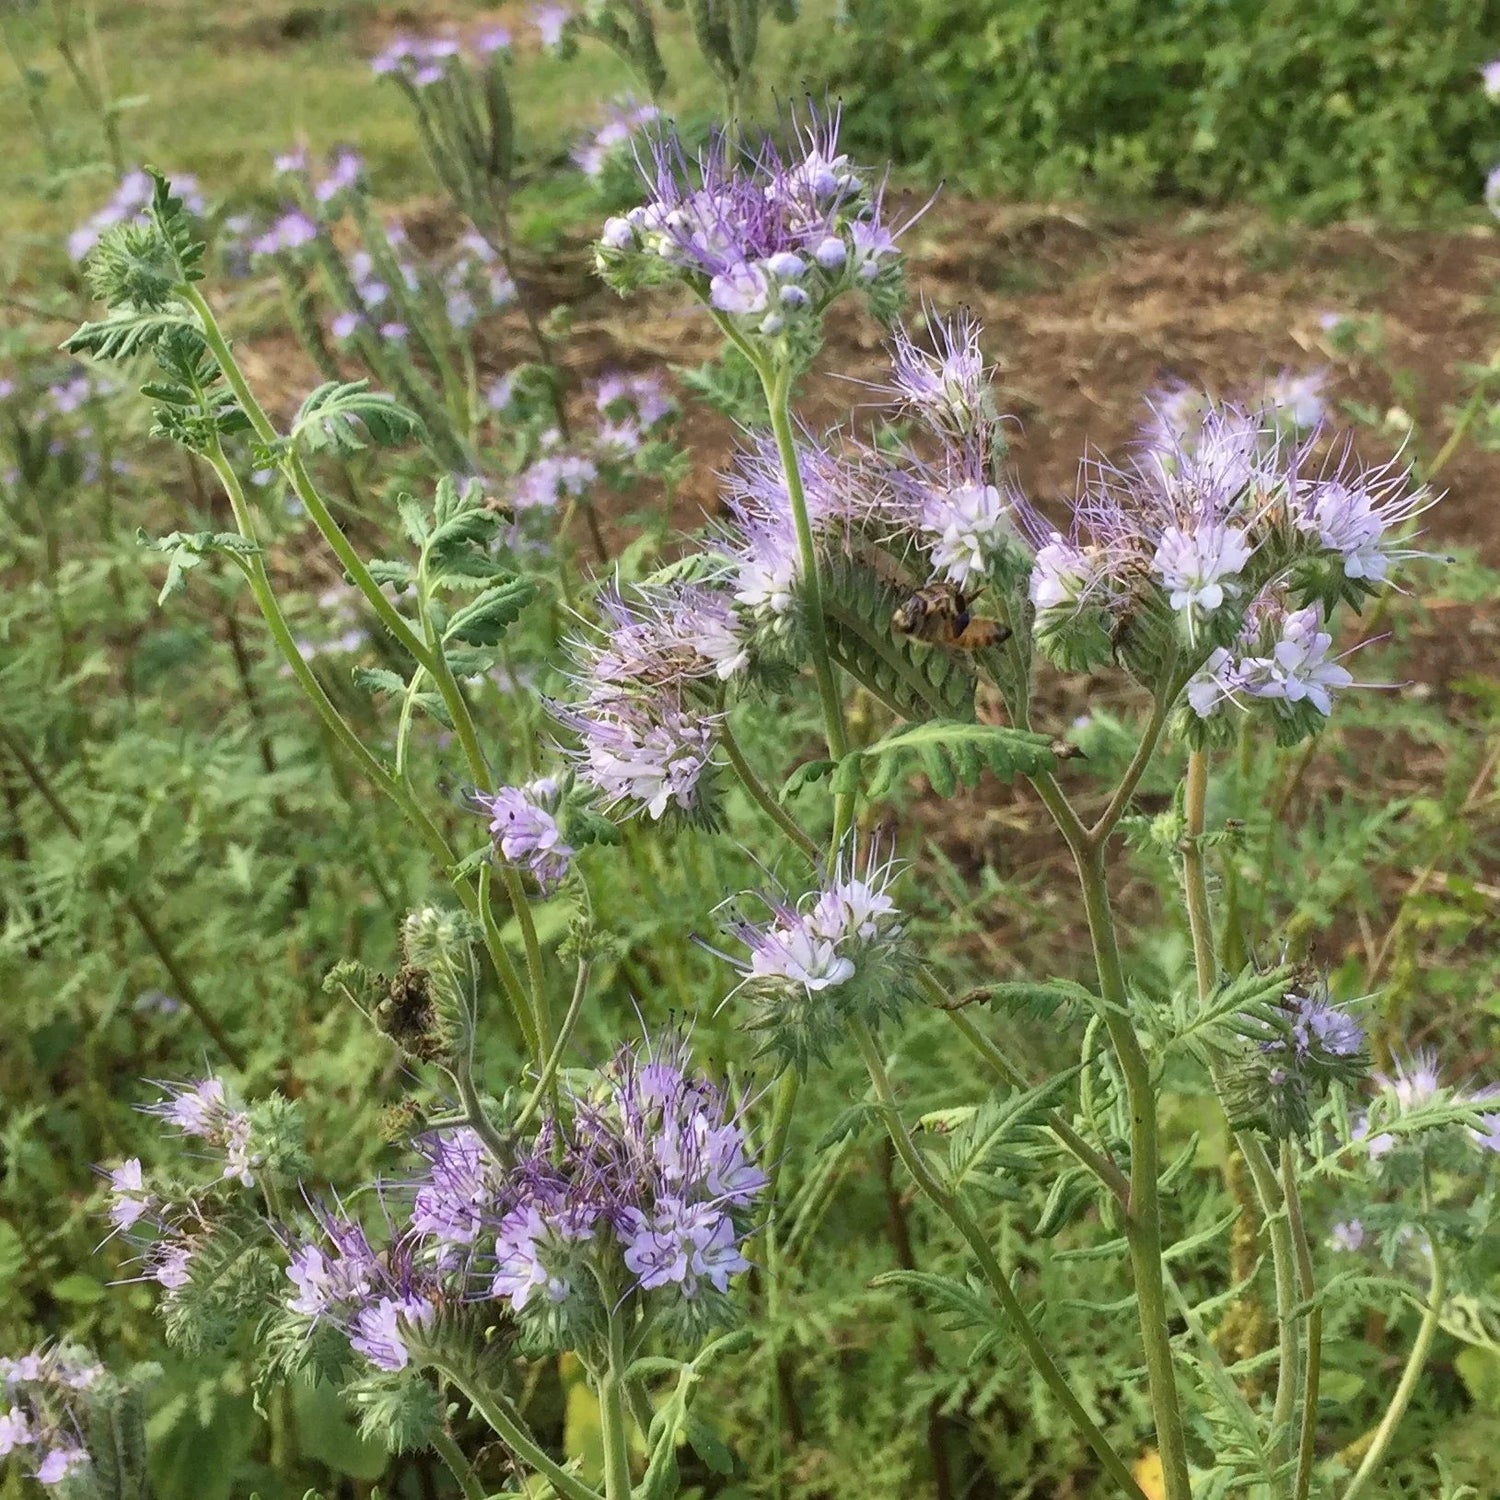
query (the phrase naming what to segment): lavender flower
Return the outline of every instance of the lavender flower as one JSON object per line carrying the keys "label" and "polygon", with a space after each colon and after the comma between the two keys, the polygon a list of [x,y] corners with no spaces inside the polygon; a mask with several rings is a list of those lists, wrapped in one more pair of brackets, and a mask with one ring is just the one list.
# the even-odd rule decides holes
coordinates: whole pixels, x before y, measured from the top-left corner
{"label": "lavender flower", "polygon": [[1235,685],[1250,696],[1278,700],[1290,706],[1306,702],[1326,719],[1332,712],[1332,692],[1349,686],[1353,680],[1349,671],[1328,657],[1333,637],[1321,628],[1321,611],[1315,606],[1285,614],[1280,623],[1280,635],[1270,656],[1247,657],[1238,662]]}
{"label": "lavender flower", "polygon": [[638,101],[630,94],[606,106],[604,122],[591,136],[574,148],[571,154],[574,162],[590,179],[597,180],[602,176],[606,166],[613,157],[624,157],[634,136],[646,126],[660,118],[660,111],[655,105]]}
{"label": "lavender flower", "polygon": [[229,1103],[223,1080],[210,1076],[186,1087],[171,1083],[158,1084],[165,1096],[162,1102],[145,1107],[144,1112],[160,1117],[186,1135],[204,1139],[224,1152],[223,1177],[239,1179],[246,1186],[252,1185],[259,1158],[253,1147],[251,1121],[247,1112]]}
{"label": "lavender flower", "polygon": [[684,279],[702,300],[752,334],[777,336],[794,317],[816,317],[842,290],[861,286],[884,308],[894,310],[900,276],[894,233],[882,220],[882,188],[872,189],[837,147],[838,117],[810,117],[798,124],[794,148],[786,153],[768,142],[753,156],[742,154],[722,132],[692,161],[677,136],[669,133],[652,142],[652,169],[645,175],[649,201],[604,225],[596,256],[601,273],[621,293],[651,282]]}
{"label": "lavender flower", "polygon": [[45,1454],[38,1465],[35,1476],[39,1483],[47,1486],[59,1484],[90,1464],[90,1459],[85,1449],[75,1442],[65,1440]]}
{"label": "lavender flower", "polygon": [[293,1248],[286,1273],[296,1290],[287,1303],[289,1310],[315,1321],[324,1319],[343,1330],[352,1348],[376,1368],[390,1373],[405,1368],[411,1361],[404,1328],[422,1327],[433,1319],[441,1288],[437,1268],[418,1263],[411,1241],[396,1238],[378,1256],[361,1226],[339,1215],[319,1214],[320,1228],[328,1250],[313,1242]]}
{"label": "lavender flower", "polygon": [[1365,1243],[1366,1233],[1363,1225],[1357,1220],[1335,1223],[1330,1234],[1330,1243],[1333,1249],[1341,1252],[1350,1253],[1358,1251]]}
{"label": "lavender flower", "polygon": [[1326,408],[1322,393],[1329,377],[1327,370],[1317,370],[1299,375],[1291,371],[1284,370],[1266,385],[1262,406],[1274,419],[1297,429],[1310,432],[1316,430],[1323,422]]}
{"label": "lavender flower", "polygon": [[1168,594],[1171,607],[1190,616],[1212,613],[1241,591],[1237,579],[1250,559],[1252,550],[1240,528],[1211,520],[1190,529],[1174,524],[1166,528],[1151,559],[1154,568]]}
{"label": "lavender flower", "polygon": [[669,694],[679,703],[693,683],[715,680],[726,681],[742,673],[749,662],[743,627],[726,596],[704,585],[677,582],[659,586],[641,585],[629,601],[614,587],[603,590],[598,599],[604,622],[599,635],[572,644],[586,701],[604,706],[624,697],[659,697]]}
{"label": "lavender flower", "polygon": [[499,1195],[503,1173],[475,1132],[465,1128],[435,1133],[418,1142],[418,1150],[428,1161],[428,1169],[416,1191],[411,1219],[411,1230],[444,1248],[472,1247],[482,1231],[485,1210]]}
{"label": "lavender flower", "polygon": [[928,546],[932,565],[942,576],[960,588],[982,584],[991,563],[1000,553],[1013,532],[1011,507],[996,485],[975,481],[947,487],[927,488],[921,502],[919,529]]}
{"label": "lavender flower", "polygon": [[154,1200],[144,1185],[142,1165],[138,1158],[131,1158],[109,1172],[110,1190],[109,1220],[117,1230],[128,1230],[152,1209]]}
{"label": "lavender flower", "polygon": [[282,214],[265,232],[251,242],[251,251],[254,256],[267,257],[294,251],[314,242],[318,236],[318,228],[315,222],[299,209],[291,209]]}
{"label": "lavender flower", "polygon": [[590,459],[578,454],[552,453],[537,459],[517,477],[512,494],[513,503],[518,510],[553,507],[560,499],[581,497],[598,478],[597,465]]}
{"label": "lavender flower", "polygon": [[319,204],[331,205],[344,194],[358,185],[363,174],[363,162],[358,153],[345,146],[335,153],[325,176],[314,184],[313,195]]}
{"label": "lavender flower", "polygon": [[705,777],[711,766],[716,716],[690,714],[668,705],[622,699],[607,707],[592,707],[585,711],[555,708],[557,720],[576,734],[580,743],[577,754],[579,778],[601,794],[607,805],[660,820],[670,808],[693,814],[703,807]]}
{"label": "lavender flower", "polygon": [[1436,497],[1424,487],[1411,487],[1409,469],[1393,462],[1368,470],[1360,470],[1346,455],[1330,475],[1291,488],[1289,507],[1294,528],[1340,562],[1343,577],[1366,592],[1387,579],[1391,562],[1424,555],[1399,545],[1394,533],[1434,503]]}
{"label": "lavender flower", "polygon": [[89,1429],[88,1394],[107,1378],[104,1368],[82,1347],[65,1343],[34,1351],[18,1358],[0,1360],[0,1457],[19,1457],[41,1485],[50,1486],[83,1474],[91,1462],[79,1434]]}
{"label": "lavender flower", "polygon": [[743,977],[739,988],[751,999],[770,1044],[800,1068],[814,1057],[822,1059],[851,1016],[875,1022],[893,1011],[906,999],[908,962],[901,946],[902,917],[889,892],[896,866],[871,845],[862,859],[852,844],[843,851],[827,882],[795,904],[783,899],[766,900],[769,921],[734,920],[729,931],[748,949],[748,959],[737,964]]}
{"label": "lavender flower", "polygon": [[541,45],[545,50],[554,51],[562,45],[567,26],[573,17],[573,9],[566,4],[547,3],[531,7],[530,17],[537,31]]}
{"label": "lavender flower", "polygon": [[668,393],[660,377],[653,374],[630,375],[620,372],[610,372],[600,377],[593,389],[595,408],[601,417],[617,420],[631,420],[641,428],[648,431],[657,427],[676,412],[676,405]]}
{"label": "lavender flower", "polygon": [[927,314],[926,322],[935,334],[935,352],[917,347],[904,325],[898,324],[890,344],[893,390],[898,402],[941,432],[965,436],[994,418],[994,404],[980,347],[980,326],[967,310],[948,320]]}
{"label": "lavender flower", "polygon": [[[752,446],[739,452],[726,479],[727,508],[733,524],[719,539],[719,553],[733,577],[735,599],[755,621],[780,625],[791,614],[801,579],[802,562],[784,470],[771,435],[761,432],[752,439]],[[898,531],[910,525],[911,495],[899,495],[889,479],[876,469],[860,470],[836,457],[804,431],[795,447],[810,526],[818,546],[830,548],[857,532]]]}
{"label": "lavender flower", "polygon": [[564,842],[556,816],[559,798],[559,786],[554,778],[546,778],[518,787],[501,787],[492,795],[476,794],[475,803],[490,819],[489,828],[499,853],[507,863],[529,870],[545,894],[557,886],[567,874],[575,851]]}
{"label": "lavender flower", "polygon": [[1484,91],[1488,98],[1495,100],[1500,100],[1500,57],[1484,65],[1480,70],[1480,74]]}
{"label": "lavender flower", "polygon": [[[68,254],[75,263],[82,262],[95,247],[106,230],[120,224],[142,219],[152,200],[154,187],[151,179],[144,170],[136,169],[126,173],[120,180],[110,200],[69,235],[67,243]],[[190,173],[172,177],[173,194],[182,201],[187,212],[196,216],[206,214],[207,206],[195,178]]]}

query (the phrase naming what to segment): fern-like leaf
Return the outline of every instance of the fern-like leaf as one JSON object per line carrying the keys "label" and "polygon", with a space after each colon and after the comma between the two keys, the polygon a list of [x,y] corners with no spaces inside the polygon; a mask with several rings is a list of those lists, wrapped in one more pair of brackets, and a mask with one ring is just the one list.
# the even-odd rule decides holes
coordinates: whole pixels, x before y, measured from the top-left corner
{"label": "fern-like leaf", "polygon": [[832,779],[835,791],[856,790],[869,767],[874,769],[868,793],[873,800],[884,799],[901,779],[918,768],[925,773],[937,796],[952,797],[960,783],[973,788],[986,768],[1002,780],[1050,771],[1058,764],[1056,755],[1047,737],[1006,727],[934,719],[896,732],[862,750],[852,751],[839,762]]}

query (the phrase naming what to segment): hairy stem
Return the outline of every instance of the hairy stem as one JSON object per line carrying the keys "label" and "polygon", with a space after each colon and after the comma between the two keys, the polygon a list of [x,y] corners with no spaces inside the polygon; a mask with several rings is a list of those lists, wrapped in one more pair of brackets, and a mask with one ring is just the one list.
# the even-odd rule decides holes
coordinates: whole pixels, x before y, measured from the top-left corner
{"label": "hairy stem", "polygon": [[[1272,1420],[1273,1428],[1289,1437],[1295,1399],[1299,1333],[1294,1313],[1296,1294],[1292,1237],[1274,1167],[1260,1138],[1243,1130],[1234,1136],[1254,1183],[1271,1244],[1278,1331],[1278,1373]],[[1206,1003],[1218,983],[1219,975],[1203,850],[1207,806],[1208,762],[1206,751],[1196,750],[1189,754],[1184,795],[1183,879],[1199,999]]]}
{"label": "hairy stem", "polygon": [[1371,1440],[1360,1465],[1344,1494],[1343,1500],[1359,1500],[1384,1461],[1397,1428],[1404,1416],[1426,1365],[1440,1321],[1446,1293],[1446,1267],[1433,1246],[1431,1288],[1428,1304],[1414,1343],[1391,1401]]}
{"label": "hairy stem", "polygon": [[443,1461],[456,1481],[465,1500],[485,1500],[487,1492],[453,1438],[446,1430],[440,1429],[431,1437],[431,1445]]}
{"label": "hairy stem", "polygon": [[1303,1372],[1303,1389],[1298,1442],[1294,1500],[1307,1500],[1311,1483],[1317,1432],[1322,1343],[1322,1307],[1313,1302],[1317,1291],[1313,1262],[1302,1214],[1300,1195],[1296,1178],[1296,1164],[1291,1142],[1283,1142],[1281,1158],[1283,1196],[1296,1260],[1301,1300],[1310,1306],[1307,1315],[1307,1347]]}
{"label": "hairy stem", "polygon": [[1031,779],[1073,854],[1084,902],[1101,993],[1101,1015],[1125,1084],[1131,1124],[1131,1157],[1125,1227],[1137,1297],[1148,1382],[1163,1470],[1166,1500],[1192,1500],[1185,1429],[1167,1324],[1159,1184],[1160,1149],[1155,1086],[1149,1062],[1128,1013],[1128,998],[1103,863],[1103,843],[1093,843],[1058,784],[1049,774]]}
{"label": "hairy stem", "polygon": [[[1032,1324],[981,1229],[959,1200],[940,1183],[908,1132],[900,1115],[877,1043],[865,1025],[856,1019],[850,1026],[864,1060],[894,1148],[922,1192],[963,1237],[978,1262],[1006,1320],[1035,1368],[1078,1432],[1122,1491],[1137,1500],[1145,1500],[1144,1493],[1124,1462],[1075,1395]],[[1182,1491],[1184,1500],[1190,1500],[1189,1491]]]}
{"label": "hairy stem", "polygon": [[606,1500],[630,1500],[632,1485],[629,1455],[628,1428],[624,1386],[625,1356],[622,1324],[619,1312],[610,1316],[608,1361],[600,1375],[598,1392],[604,1459]]}
{"label": "hairy stem", "polygon": [[602,1500],[597,1492],[553,1460],[529,1434],[520,1416],[503,1397],[486,1389],[470,1372],[462,1371],[443,1361],[433,1360],[433,1368],[459,1390],[513,1453],[538,1474],[544,1477],[564,1500]]}
{"label": "hairy stem", "polygon": [[726,720],[719,728],[719,739],[737,776],[752,799],[787,838],[816,864],[820,852],[816,843],[801,829],[760,780],[748,762],[730,730]]}
{"label": "hairy stem", "polygon": [[579,964],[572,997],[555,1041],[534,1089],[511,1127],[513,1133],[518,1135],[538,1110],[544,1099],[550,1099],[555,1110],[557,1102],[556,1082],[562,1059],[570,1042],[582,1010],[587,991],[591,967],[587,960]]}

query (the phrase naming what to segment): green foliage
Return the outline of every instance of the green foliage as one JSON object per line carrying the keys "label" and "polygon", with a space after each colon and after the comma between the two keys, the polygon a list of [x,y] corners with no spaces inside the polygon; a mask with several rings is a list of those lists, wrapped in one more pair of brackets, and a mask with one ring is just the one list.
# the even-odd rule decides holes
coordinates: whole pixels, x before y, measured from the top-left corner
{"label": "green foliage", "polygon": [[371,441],[380,446],[395,446],[418,438],[423,431],[420,419],[387,394],[370,390],[367,379],[353,382],[327,382],[313,390],[303,402],[292,423],[289,438],[311,452],[331,452],[347,456],[367,446],[358,431],[362,427]]}
{"label": "green foliage", "polygon": [[1001,780],[1051,771],[1057,764],[1055,752],[1046,736],[1000,726],[936,720],[894,732],[862,750],[850,751],[831,772],[834,791],[855,791],[872,767],[867,794],[874,800],[885,800],[900,781],[920,768],[939,797],[954,797],[960,784],[975,788],[986,769]]}
{"label": "green foliage", "polygon": [[1078,193],[1171,194],[1200,200],[1248,197],[1319,217],[1368,210],[1408,213],[1477,202],[1484,172],[1500,150],[1500,129],[1476,75],[1494,52],[1500,13],[1493,1],[1442,0],[1374,13],[1358,0],[1154,4],[1149,0],[1090,0],[1061,8],[1033,0],[975,11],[963,0],[853,0],[849,27],[831,71],[853,137],[868,157],[895,159],[970,188],[1042,197]]}

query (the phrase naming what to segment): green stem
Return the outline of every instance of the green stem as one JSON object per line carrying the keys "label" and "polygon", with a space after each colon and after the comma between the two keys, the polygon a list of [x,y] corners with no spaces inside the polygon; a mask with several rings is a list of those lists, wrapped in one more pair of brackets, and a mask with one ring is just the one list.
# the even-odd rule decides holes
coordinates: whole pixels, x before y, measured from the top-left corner
{"label": "green stem", "polygon": [[[470,772],[480,792],[493,792],[494,780],[485,757],[470,708],[448,661],[443,641],[438,637],[429,599],[425,552],[418,569],[418,586],[425,647],[430,659],[434,680],[451,719]],[[525,953],[538,1067],[544,1067],[549,1045],[549,1032],[544,971],[539,941],[531,911],[519,874],[507,865],[502,868],[502,878],[513,913],[520,929]]]}
{"label": "green stem", "polygon": [[602,1500],[596,1491],[554,1461],[528,1433],[518,1413],[501,1397],[483,1388],[478,1380],[446,1363],[434,1360],[432,1367],[459,1390],[517,1457],[546,1479],[564,1500]]}
{"label": "green stem", "polygon": [[1031,779],[1073,854],[1084,902],[1101,993],[1101,1015],[1124,1080],[1131,1123],[1129,1193],[1124,1221],[1138,1303],[1149,1390],[1155,1421],[1167,1500],[1192,1500],[1185,1431],[1168,1330],[1163,1270],[1159,1182],[1160,1148],[1155,1090],[1150,1064],[1129,1017],[1129,1003],[1102,858],[1105,841],[1094,842],[1050,773]]}
{"label": "green stem", "polygon": [[466,1500],[486,1500],[487,1491],[450,1434],[446,1430],[438,1429],[431,1438],[431,1445],[441,1458],[452,1474]]}
{"label": "green stem", "polygon": [[604,1458],[606,1500],[630,1500],[632,1488],[624,1381],[626,1362],[621,1318],[617,1312],[610,1315],[608,1361],[600,1376],[598,1390]]}
{"label": "green stem", "polygon": [[[1250,1171],[1270,1238],[1275,1289],[1278,1332],[1278,1378],[1272,1418],[1273,1428],[1289,1437],[1294,1408],[1299,1336],[1294,1310],[1296,1302],[1294,1255],[1291,1230],[1283,1207],[1275,1170],[1261,1140],[1249,1132],[1237,1132],[1234,1139]],[[1218,984],[1219,972],[1203,851],[1207,804],[1208,760],[1206,751],[1196,750],[1189,753],[1184,795],[1183,879],[1199,999],[1206,1003]]]}
{"label": "green stem", "polygon": [[1301,1299],[1307,1306],[1307,1349],[1303,1373],[1303,1394],[1298,1445],[1294,1500],[1308,1500],[1315,1456],[1321,1364],[1322,1307],[1314,1302],[1317,1290],[1313,1261],[1303,1219],[1291,1142],[1284,1142],[1282,1148],[1282,1189],[1297,1266]]}
{"label": "green stem", "polygon": [[573,995],[556,1039],[534,1089],[511,1127],[512,1134],[519,1134],[538,1110],[544,1098],[550,1097],[555,1109],[557,1100],[556,1080],[559,1072],[562,1058],[568,1046],[581,1013],[587,989],[591,966],[587,960],[579,964]]}
{"label": "green stem", "polygon": [[1423,477],[1428,483],[1445,467],[1480,411],[1485,407],[1488,390],[1488,378],[1500,370],[1500,347],[1497,347],[1490,357],[1470,399],[1450,432],[1448,437],[1430,465],[1426,467]]}
{"label": "green stem", "polygon": [[1192,1500],[1185,1430],[1173,1363],[1164,1289],[1159,1185],[1160,1151],[1155,1089],[1149,1062],[1127,1012],[1128,999],[1100,849],[1074,850],[1104,1005],[1102,1016],[1125,1082],[1130,1118],[1130,1185],[1125,1227],[1131,1256],[1150,1395],[1154,1414],[1167,1500]]}
{"label": "green stem", "polygon": [[[1129,766],[1101,816],[1088,831],[1088,840],[1092,845],[1101,846],[1108,840],[1128,805],[1155,752],[1171,708],[1176,698],[1176,690],[1163,690],[1158,693],[1152,712]],[[1175,661],[1169,662],[1164,670],[1170,674],[1175,665]]]}
{"label": "green stem", "polygon": [[[414,659],[436,677],[436,666],[424,644],[376,582],[364,562],[333,517],[295,448],[285,447],[279,464],[310,516],[351,579],[388,630]],[[269,445],[281,445],[281,438],[245,378],[209,304],[191,283],[177,289],[199,318],[203,335],[234,395],[245,412],[258,439]]]}
{"label": "green stem", "polygon": [[730,730],[726,719],[719,728],[719,738],[731,765],[748,794],[786,836],[816,864],[821,856],[818,846],[796,823],[765,787],[749,764]]}
{"label": "green stem", "polygon": [[[353,755],[369,777],[402,809],[447,870],[458,862],[439,829],[408,791],[380,765],[342,718],[303,659],[281,613],[260,555],[254,554],[244,563],[255,596],[287,665],[337,739]],[[470,716],[440,647],[434,654],[392,605],[334,519],[295,450],[288,450],[280,462],[305,508],[373,610],[413,659],[443,687],[445,703],[454,714],[450,691],[457,700],[456,722],[468,722],[467,754],[471,748],[484,766]],[[269,445],[279,443],[279,436],[245,379],[208,303],[192,284],[177,289],[199,318],[202,334],[258,437]],[[209,459],[231,499],[238,528],[247,540],[255,541],[254,524],[239,481],[216,439]],[[501,941],[491,913],[483,925],[491,960],[518,1013],[525,1003],[518,975]],[[455,882],[455,888],[470,914],[480,913],[481,899],[467,881]],[[525,936],[530,923],[523,902],[516,912]],[[531,975],[534,991],[539,971],[533,966]],[[533,953],[528,948],[528,966],[532,967]]]}
{"label": "green stem", "polygon": [[964,1238],[991,1288],[1006,1319],[1035,1368],[1081,1436],[1122,1491],[1136,1500],[1145,1500],[1145,1494],[1122,1459],[1077,1398],[1036,1331],[991,1248],[985,1234],[956,1196],[948,1192],[931,1170],[901,1118],[879,1049],[865,1024],[855,1019],[850,1026],[862,1055],[896,1152],[923,1193]]}
{"label": "green stem", "polygon": [[1396,1430],[1404,1416],[1425,1367],[1440,1322],[1446,1291],[1446,1270],[1434,1246],[1432,1250],[1432,1278],[1429,1302],[1408,1359],[1390,1403],[1367,1449],[1360,1465],[1343,1496],[1343,1500],[1358,1500],[1384,1461]]}
{"label": "green stem", "polygon": [[514,1159],[514,1152],[508,1148],[504,1139],[493,1125],[483,1107],[473,1080],[472,1057],[461,1057],[451,1072],[464,1110],[464,1119],[483,1143],[498,1164],[507,1165]]}

